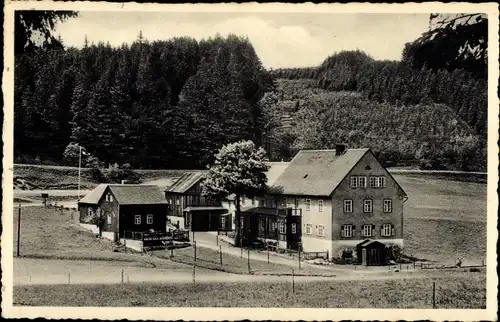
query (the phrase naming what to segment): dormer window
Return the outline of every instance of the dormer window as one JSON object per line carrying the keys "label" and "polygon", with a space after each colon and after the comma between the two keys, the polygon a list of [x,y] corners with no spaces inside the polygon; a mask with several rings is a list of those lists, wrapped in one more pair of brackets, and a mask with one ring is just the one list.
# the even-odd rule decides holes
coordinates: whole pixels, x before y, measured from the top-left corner
{"label": "dormer window", "polygon": [[113,201],[113,197],[112,194],[108,193],[106,196],[106,201],[111,202]]}
{"label": "dormer window", "polygon": [[365,166],[365,170],[371,170],[371,166],[369,164]]}

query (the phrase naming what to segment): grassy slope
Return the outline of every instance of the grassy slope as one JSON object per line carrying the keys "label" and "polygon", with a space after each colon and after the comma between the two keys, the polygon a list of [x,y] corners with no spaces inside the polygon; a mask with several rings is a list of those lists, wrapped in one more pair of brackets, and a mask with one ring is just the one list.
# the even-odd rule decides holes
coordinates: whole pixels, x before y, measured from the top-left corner
{"label": "grassy slope", "polygon": [[[77,189],[78,185],[78,167],[49,166],[27,165],[17,164],[14,167],[14,183],[24,181],[31,185],[33,189]],[[143,183],[159,180],[165,181],[167,184],[176,178],[180,177],[186,170],[135,170]],[[83,168],[81,171],[81,189],[92,189],[100,183],[93,179],[90,173],[90,169]]]}
{"label": "grassy slope", "polygon": [[328,281],[304,283],[295,283],[295,294],[291,294],[291,282],[270,282],[219,284],[221,283],[173,284],[135,284],[101,285],[52,285],[16,286],[14,292],[14,305],[51,306],[108,306],[187,307],[273,307],[348,308],[432,308],[432,295],[429,291],[432,287],[432,281],[436,281],[436,300],[437,308],[486,308],[486,279],[484,273],[463,273],[455,276],[438,279],[408,279],[384,281]]}
{"label": "grassy slope", "polygon": [[405,253],[414,255],[421,258],[448,263],[454,263],[458,257],[463,258],[464,264],[471,263],[479,264],[486,259],[486,221],[487,217],[486,202],[486,184],[470,183],[419,177],[395,175],[395,178],[405,190],[409,197],[404,209],[404,225]]}
{"label": "grassy slope", "polygon": [[[24,207],[22,211],[20,252],[22,256],[33,258],[116,261],[133,261],[149,263],[162,268],[186,268],[185,264],[190,266],[195,265],[193,247],[174,249],[174,256],[170,261],[170,251],[154,251],[152,256],[142,256],[136,253],[115,252],[116,245],[109,240],[96,238],[92,233],[84,229],[77,224],[77,212],[56,210],[51,208],[35,207]],[[248,274],[248,262],[246,256],[242,258],[223,253],[223,266],[220,265],[220,256],[218,252],[198,246],[196,266],[240,274]],[[251,260],[251,272],[262,271],[276,274],[292,272],[290,266]],[[300,271],[300,275],[334,275],[319,269],[304,269]],[[14,246],[17,246],[17,209],[14,215]]]}
{"label": "grassy slope", "polygon": [[[78,213],[74,211],[62,211],[51,208],[35,207],[26,207],[22,209],[20,255],[28,257],[37,258],[85,260],[120,261],[137,261],[150,263],[157,267],[170,268],[185,267],[181,264],[149,257],[144,257],[137,254],[114,252],[115,244],[108,240],[96,238],[94,234],[84,229],[77,224],[78,217]],[[13,234],[14,252],[16,252],[17,242],[17,208],[14,212],[14,230]]]}

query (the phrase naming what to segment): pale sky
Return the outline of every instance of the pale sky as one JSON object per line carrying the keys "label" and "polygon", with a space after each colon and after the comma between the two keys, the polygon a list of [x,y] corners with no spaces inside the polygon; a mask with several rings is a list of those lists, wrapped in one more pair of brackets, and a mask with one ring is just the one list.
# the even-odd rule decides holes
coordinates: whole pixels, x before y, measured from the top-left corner
{"label": "pale sky", "polygon": [[141,30],[144,38],[150,41],[165,40],[175,37],[188,36],[199,40],[213,36],[217,33],[223,36],[233,33],[239,36],[247,36],[252,43],[264,66],[268,68],[317,66],[327,57],[339,51],[361,49],[376,59],[399,60],[405,43],[415,40],[428,29],[429,14],[356,14],[334,13],[262,13],[166,12],[92,12],[84,11],[78,16],[56,26],[56,34],[60,34],[66,46],[81,47],[86,34],[89,41],[96,43],[100,41],[107,42],[114,46],[134,42]]}

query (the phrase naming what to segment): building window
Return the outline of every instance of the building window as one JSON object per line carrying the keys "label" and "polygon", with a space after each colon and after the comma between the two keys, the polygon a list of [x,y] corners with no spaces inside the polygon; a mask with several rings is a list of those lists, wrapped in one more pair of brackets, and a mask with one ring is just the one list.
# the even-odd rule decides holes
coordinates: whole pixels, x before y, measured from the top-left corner
{"label": "building window", "polygon": [[264,218],[260,218],[260,228],[261,230],[265,230],[265,220]]}
{"label": "building window", "polygon": [[358,179],[358,187],[365,188],[366,186],[366,181],[367,183],[366,177],[362,176],[359,176]]}
{"label": "building window", "polygon": [[221,218],[221,227],[225,227],[225,224],[226,218],[227,217],[223,216]]}
{"label": "building window", "polygon": [[112,215],[113,214],[109,213],[107,215],[107,223],[109,226],[112,222]]}
{"label": "building window", "polygon": [[113,197],[109,192],[106,196],[106,201],[112,202],[113,201]]}
{"label": "building window", "polygon": [[371,200],[364,200],[364,212],[367,213],[371,213],[373,209],[372,210],[373,206],[373,201]]}
{"label": "building window", "polygon": [[291,232],[292,234],[296,234],[296,223],[292,223],[291,226]]}
{"label": "building window", "polygon": [[394,231],[393,226],[392,224],[383,224],[381,228],[381,236],[387,237],[390,236],[394,235]]}
{"label": "building window", "polygon": [[351,188],[357,188],[357,185],[358,181],[356,176],[351,176],[350,179],[350,184]]}
{"label": "building window", "polygon": [[152,214],[148,214],[147,217],[147,224],[153,224],[153,216]]}
{"label": "building window", "polygon": [[140,225],[141,223],[141,215],[135,215],[135,217],[134,221],[136,225]]}
{"label": "building window", "polygon": [[295,206],[295,209],[298,209],[299,207],[299,198],[295,198],[294,202]]}
{"label": "building window", "polygon": [[347,213],[352,213],[353,211],[353,201],[351,200],[344,200],[344,212]]}
{"label": "building window", "polygon": [[279,230],[280,234],[285,234],[286,232],[286,228],[284,223],[279,223]]}
{"label": "building window", "polygon": [[306,224],[305,234],[310,235],[312,234],[312,224]]}
{"label": "building window", "polygon": [[384,202],[383,207],[383,211],[386,213],[391,213],[392,211],[392,200],[390,199],[385,199]]}
{"label": "building window", "polygon": [[318,225],[317,235],[321,237],[325,236],[324,235],[324,226],[322,225]]}
{"label": "building window", "polygon": [[310,211],[311,207],[311,201],[310,199],[306,199],[305,201],[306,207],[306,211]]}
{"label": "building window", "polygon": [[324,203],[323,205],[323,200],[318,200],[318,211],[321,212],[323,211],[323,207]]}
{"label": "building window", "polygon": [[351,225],[343,225],[341,229],[341,237],[343,237],[348,238],[353,237],[353,226]]}
{"label": "building window", "polygon": [[373,233],[372,235],[372,225],[363,225],[363,230],[362,230],[364,238],[365,237],[372,237]]}
{"label": "building window", "polygon": [[385,176],[372,176],[374,177],[370,177],[370,187],[377,187],[377,188],[381,187],[385,187],[386,185],[386,180]]}

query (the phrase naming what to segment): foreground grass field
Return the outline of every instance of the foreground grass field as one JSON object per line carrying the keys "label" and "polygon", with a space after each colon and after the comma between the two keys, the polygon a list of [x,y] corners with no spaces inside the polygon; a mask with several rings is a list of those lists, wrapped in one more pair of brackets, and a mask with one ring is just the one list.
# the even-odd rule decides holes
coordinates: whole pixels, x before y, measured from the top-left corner
{"label": "foreground grass field", "polygon": [[14,305],[37,306],[97,306],[120,307],[131,306],[154,307],[299,307],[322,308],[432,308],[432,282],[436,281],[436,308],[485,308],[486,302],[485,277],[484,273],[463,273],[463,276],[429,279],[409,279],[381,281],[332,281],[295,283],[295,293],[292,293],[292,282],[217,283],[155,284],[76,285],[47,285],[15,286],[14,291]]}

